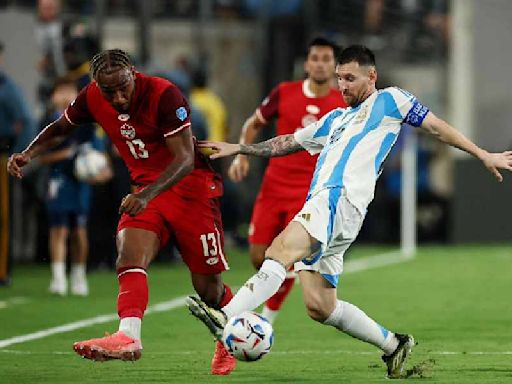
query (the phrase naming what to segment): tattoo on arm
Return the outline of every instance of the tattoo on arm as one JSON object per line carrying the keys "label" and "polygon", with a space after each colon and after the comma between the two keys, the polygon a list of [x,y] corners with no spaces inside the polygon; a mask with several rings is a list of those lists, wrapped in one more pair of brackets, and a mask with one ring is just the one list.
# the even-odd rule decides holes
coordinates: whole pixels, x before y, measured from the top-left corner
{"label": "tattoo on arm", "polygon": [[289,134],[285,135],[280,135],[263,142],[248,145],[244,144],[240,144],[240,154],[264,157],[272,157],[283,156],[300,151],[304,149],[295,139],[293,134]]}

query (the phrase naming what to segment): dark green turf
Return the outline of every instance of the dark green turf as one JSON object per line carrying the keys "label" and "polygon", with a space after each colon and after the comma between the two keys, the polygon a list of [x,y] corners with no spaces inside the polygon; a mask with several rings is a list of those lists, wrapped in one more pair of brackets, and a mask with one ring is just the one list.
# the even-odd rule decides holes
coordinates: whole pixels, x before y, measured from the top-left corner
{"label": "dark green turf", "polygon": [[[73,341],[100,336],[105,331],[116,331],[117,321],[84,328],[0,349],[0,383],[318,383],[364,383],[389,382],[384,377],[384,366],[376,349],[308,319],[302,305],[300,289],[296,287],[275,325],[275,345],[270,355],[255,363],[241,363],[230,377],[213,377],[209,375],[209,363],[213,350],[213,343],[207,331],[182,307],[166,312],[146,315],[143,330],[144,355],[137,363],[118,362],[96,363],[78,358],[71,350]],[[509,247],[467,247],[433,247],[420,249],[417,259],[404,263],[342,276],[338,292],[340,297],[357,305],[385,326],[393,330],[413,333],[419,342],[411,359],[411,366],[432,359],[436,361],[427,378],[414,377],[407,381],[433,383],[512,383],[512,337],[510,331],[512,319],[511,291],[512,254]],[[15,297],[26,297],[30,302],[0,309],[0,340],[104,314],[114,313],[117,285],[113,272],[98,272],[90,274],[91,295],[87,298],[60,298],[47,295],[49,268],[38,266],[15,266],[12,287],[0,288],[0,302]],[[182,266],[154,264],[150,271],[150,305],[191,293],[188,271]],[[232,269],[225,277],[234,287],[241,284],[253,273],[245,253],[231,251]],[[380,252],[379,248],[360,248],[356,245],[349,257],[354,258]]]}

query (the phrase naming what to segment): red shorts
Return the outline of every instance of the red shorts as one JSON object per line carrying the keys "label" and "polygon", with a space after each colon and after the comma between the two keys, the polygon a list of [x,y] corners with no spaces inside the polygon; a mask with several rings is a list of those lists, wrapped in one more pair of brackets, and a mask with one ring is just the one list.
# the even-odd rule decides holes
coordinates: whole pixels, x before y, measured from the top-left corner
{"label": "red shorts", "polygon": [[134,217],[123,213],[118,224],[118,232],[125,228],[138,228],[155,232],[159,238],[161,246],[165,245],[168,240],[172,238],[191,272],[202,274],[216,274],[229,269],[228,263],[224,253],[224,238],[220,208],[220,202],[218,198],[185,198],[169,190],[162,193],[148,203],[147,207],[140,213]]}
{"label": "red shorts", "polygon": [[278,197],[265,195],[260,192],[256,200],[253,210],[249,231],[249,244],[263,244],[270,245],[275,237],[281,232],[300,210],[304,204],[304,199],[296,199],[284,200]]}

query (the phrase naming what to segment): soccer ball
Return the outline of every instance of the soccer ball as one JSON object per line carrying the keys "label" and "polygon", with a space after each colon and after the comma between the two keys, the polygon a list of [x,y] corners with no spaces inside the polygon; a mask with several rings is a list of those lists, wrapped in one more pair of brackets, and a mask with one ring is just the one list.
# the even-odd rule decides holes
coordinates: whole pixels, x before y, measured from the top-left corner
{"label": "soccer ball", "polygon": [[243,361],[255,361],[260,359],[270,351],[273,341],[273,329],[271,324],[262,316],[254,312],[246,311],[239,315],[231,318],[226,325],[223,332],[223,342],[227,350],[231,354],[237,359]]}
{"label": "soccer ball", "polygon": [[75,160],[74,167],[74,173],[78,180],[87,181],[94,178],[98,176],[101,171],[106,168],[108,163],[106,157],[103,153],[93,149],[88,149],[83,151],[79,152]]}

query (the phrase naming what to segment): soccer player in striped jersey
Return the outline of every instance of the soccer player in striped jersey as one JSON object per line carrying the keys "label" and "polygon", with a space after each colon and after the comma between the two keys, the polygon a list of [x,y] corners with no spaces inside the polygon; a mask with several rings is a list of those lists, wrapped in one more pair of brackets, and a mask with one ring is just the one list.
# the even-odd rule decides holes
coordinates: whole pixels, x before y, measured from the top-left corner
{"label": "soccer player in striped jersey", "polygon": [[500,153],[489,153],[476,145],[450,125],[436,116],[413,95],[397,87],[376,89],[377,74],[374,55],[367,47],[357,45],[346,48],[339,56],[336,71],[339,87],[349,107],[335,109],[318,121],[295,133],[276,137],[261,143],[249,145],[218,143],[202,143],[218,151],[212,158],[241,154],[271,157],[282,156],[305,149],[311,154],[320,153],[306,202],[300,212],[276,238],[266,252],[266,257],[258,273],[249,279],[228,304],[219,310],[209,307],[200,300],[191,296],[188,300],[189,308],[218,338],[228,318],[257,307],[274,294],[285,279],[287,268],[293,265],[298,272],[308,314],[313,320],[333,327],[356,338],[374,345],[382,350],[389,378],[401,378],[408,357],[414,345],[414,339],[411,335],[395,333],[382,326],[353,304],[337,299],[336,287],[343,267],[343,254],[357,236],[369,204],[373,198],[375,185],[385,159],[394,144],[403,123],[420,127],[444,142],[476,157],[501,182],[503,178],[499,169],[512,171],[512,151]]}
{"label": "soccer player in striped jersey", "polygon": [[[276,119],[276,135],[291,134],[318,120],[334,108],[346,106],[340,91],[331,87],[334,79],[335,59],[338,47],[328,39],[317,37],[308,44],[308,51],[304,66],[307,78],[299,81],[282,82],[274,88],[252,115],[244,123],[240,140],[240,144],[252,144],[259,131],[265,128],[272,119]],[[305,152],[299,152],[288,157],[271,159],[266,169],[262,184],[254,206],[249,231],[250,255],[254,268],[259,269],[264,260],[265,251],[274,239],[286,226],[301,208],[305,200],[317,158]],[[262,313],[272,324],[284,301],[294,285],[296,273],[289,271],[285,280],[277,292],[265,303]],[[237,155],[230,167],[228,174],[233,181],[238,182],[245,178],[249,170],[249,161],[246,155]]]}

